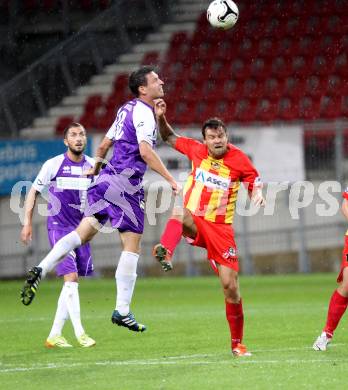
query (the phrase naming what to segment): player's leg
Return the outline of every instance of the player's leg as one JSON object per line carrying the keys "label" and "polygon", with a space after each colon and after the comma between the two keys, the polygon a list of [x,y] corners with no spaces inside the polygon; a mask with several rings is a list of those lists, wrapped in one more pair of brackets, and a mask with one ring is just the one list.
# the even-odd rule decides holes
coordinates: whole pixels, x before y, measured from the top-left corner
{"label": "player's leg", "polygon": [[233,269],[217,263],[220,281],[222,286],[225,299],[226,314],[226,318],[229,326],[231,338],[231,346],[233,354],[237,356],[250,356],[251,354],[246,351],[246,347],[242,344],[244,325],[244,316],[242,302],[240,295],[239,283],[238,278],[238,273]]}
{"label": "player's leg", "polygon": [[79,225],[75,230],[61,238],[54,246],[45,258],[40,262],[38,266],[32,268],[28,273],[25,284],[21,291],[21,300],[24,305],[29,305],[34,298],[39,284],[42,278],[58,264],[60,260],[67,256],[67,254],[83,244],[91,240],[98,231],[100,226],[100,225],[96,218],[92,217],[84,217]]}
{"label": "player's leg", "polygon": [[341,281],[338,288],[334,291],[331,297],[329,304],[327,318],[325,326],[322,333],[316,340],[313,345],[313,349],[319,351],[325,351],[332,338],[335,331],[341,319],[347,308],[348,304],[348,268],[346,265],[342,270],[340,275],[341,277]]}
{"label": "player's leg", "polygon": [[68,309],[66,303],[64,285],[64,283],[58,300],[56,313],[51,330],[47,339],[46,338],[45,346],[49,348],[59,347],[64,348],[68,347],[72,347],[62,335],[62,331],[65,323],[69,316]]}
{"label": "player's leg", "polygon": [[73,327],[76,338],[79,344],[83,347],[90,347],[96,344],[95,340],[94,340],[87,335],[82,325],[81,319],[80,308],[80,301],[78,287],[79,287],[78,278],[78,274],[75,272],[64,275],[64,285],[65,299],[68,311]]}
{"label": "player's leg", "polygon": [[141,234],[128,231],[120,233],[120,235],[123,249],[119,261],[115,274],[117,295],[116,298],[116,304],[115,309],[112,315],[112,322],[120,326],[124,326],[133,331],[142,332],[146,330],[146,326],[137,322],[130,310],[130,306],[133,294],[137,276],[137,265],[139,257],[140,248]]}
{"label": "player's leg", "polygon": [[182,235],[194,239],[197,234],[197,228],[191,213],[187,208],[175,207],[162,235],[159,244],[156,244],[153,250],[153,255],[160,263],[164,271],[172,270],[173,266],[171,260],[175,250],[181,239]]}
{"label": "player's leg", "polygon": [[[65,290],[64,283],[57,303],[57,308],[55,316],[51,330],[47,339],[46,338],[45,346],[49,348],[59,347],[61,348],[72,347],[62,335],[62,331],[65,323],[69,316],[68,310],[65,297]],[[53,247],[59,239],[66,235],[66,232],[57,230],[48,230],[48,237],[51,247]],[[59,266],[64,266],[64,262],[74,261],[72,257],[68,255],[68,257],[63,260],[57,268],[56,271],[58,276],[64,276],[64,272],[58,272],[61,270],[58,270]],[[74,271],[76,268],[72,268],[69,272]]]}

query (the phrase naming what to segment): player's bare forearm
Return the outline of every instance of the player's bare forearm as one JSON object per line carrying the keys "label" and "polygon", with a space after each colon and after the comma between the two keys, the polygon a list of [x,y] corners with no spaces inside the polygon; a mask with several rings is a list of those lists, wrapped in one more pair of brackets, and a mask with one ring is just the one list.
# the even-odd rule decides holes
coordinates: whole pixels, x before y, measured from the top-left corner
{"label": "player's bare forearm", "polygon": [[104,138],[98,147],[96,152],[95,159],[96,162],[94,168],[93,166],[91,174],[98,175],[100,171],[101,167],[108,152],[113,143],[109,138],[105,137]]}
{"label": "player's bare forearm", "polygon": [[342,206],[341,205],[341,210],[346,219],[348,220],[348,201],[345,199],[343,199]]}
{"label": "player's bare forearm", "polygon": [[38,192],[36,191],[34,187],[31,187],[31,188],[26,198],[24,207],[25,207],[24,221],[20,236],[21,240],[24,244],[28,244],[32,239],[32,221],[33,211],[35,207],[36,200]]}
{"label": "player's bare forearm", "polygon": [[24,221],[24,225],[31,225],[32,223],[32,219],[34,208],[35,208],[36,200],[38,193],[34,187],[31,187],[25,201],[24,210],[25,208]]}
{"label": "player's bare forearm", "polygon": [[170,184],[173,189],[177,188],[177,185],[174,179],[170,173],[164,165],[162,161],[158,155],[147,142],[144,141],[139,144],[139,148],[141,156],[147,165],[153,170],[159,174]]}
{"label": "player's bare forearm", "polygon": [[170,145],[170,146],[175,147],[176,140],[178,136],[167,121],[164,115],[160,115],[162,116],[158,116],[158,125],[160,134],[163,141]]}

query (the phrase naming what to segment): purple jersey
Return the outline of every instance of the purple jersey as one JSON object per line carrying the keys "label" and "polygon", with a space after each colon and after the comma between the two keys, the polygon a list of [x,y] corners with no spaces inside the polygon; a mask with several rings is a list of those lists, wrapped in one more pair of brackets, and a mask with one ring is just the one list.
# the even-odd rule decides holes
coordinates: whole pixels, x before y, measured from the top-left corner
{"label": "purple jersey", "polygon": [[114,142],[113,156],[110,162],[111,167],[106,167],[103,173],[113,174],[112,169],[119,173],[126,169],[132,169],[134,172],[132,178],[142,178],[146,170],[146,164],[140,155],[139,144],[143,141],[147,142],[154,148],[157,136],[157,126],[153,107],[138,99],[134,99],[124,104],[117,112],[116,119],[105,136]]}
{"label": "purple jersey", "polygon": [[58,230],[68,232],[72,231],[77,227],[84,215],[84,210],[87,190],[92,180],[82,175],[84,171],[94,166],[94,160],[86,155],[81,162],[71,162],[66,153],[57,156],[45,162],[33,184],[34,188],[41,193],[43,189],[48,187],[48,211],[47,226],[49,230]]}

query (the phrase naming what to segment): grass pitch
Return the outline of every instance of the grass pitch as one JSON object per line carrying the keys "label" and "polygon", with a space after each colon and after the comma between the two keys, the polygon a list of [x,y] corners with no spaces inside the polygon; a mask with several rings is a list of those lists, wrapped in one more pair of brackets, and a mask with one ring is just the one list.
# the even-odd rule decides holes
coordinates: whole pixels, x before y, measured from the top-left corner
{"label": "grass pitch", "polygon": [[335,274],[320,275],[240,277],[245,313],[245,343],[254,356],[247,358],[235,358],[231,356],[228,327],[225,318],[222,292],[217,278],[163,278],[138,280],[132,308],[138,319],[149,327],[145,333],[137,334],[111,324],[110,318],[114,305],[115,287],[114,280],[83,280],[80,284],[82,319],[86,330],[97,342],[96,347],[88,349],[78,347],[69,321],[64,330],[64,335],[75,347],[68,350],[46,349],[43,345],[51,326],[61,285],[60,281],[42,281],[38,294],[30,307],[24,307],[19,300],[19,292],[22,282],[0,282],[0,389],[100,389],[275,389],[345,389],[347,384],[348,350],[347,317],[343,317],[330,349],[325,352],[316,352],[311,349],[312,342],[320,333],[325,321],[328,301],[335,286]]}

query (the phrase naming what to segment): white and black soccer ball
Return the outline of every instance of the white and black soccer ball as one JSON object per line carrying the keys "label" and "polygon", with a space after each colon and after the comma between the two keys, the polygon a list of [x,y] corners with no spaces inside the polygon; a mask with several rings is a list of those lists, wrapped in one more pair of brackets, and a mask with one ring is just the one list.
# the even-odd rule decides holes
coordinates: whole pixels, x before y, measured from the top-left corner
{"label": "white and black soccer ball", "polygon": [[213,27],[218,28],[224,29],[226,30],[232,28],[236,23],[238,19],[239,15],[239,11],[237,5],[231,0],[213,0],[210,4],[207,10],[207,18],[209,22]]}

